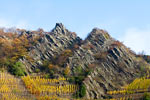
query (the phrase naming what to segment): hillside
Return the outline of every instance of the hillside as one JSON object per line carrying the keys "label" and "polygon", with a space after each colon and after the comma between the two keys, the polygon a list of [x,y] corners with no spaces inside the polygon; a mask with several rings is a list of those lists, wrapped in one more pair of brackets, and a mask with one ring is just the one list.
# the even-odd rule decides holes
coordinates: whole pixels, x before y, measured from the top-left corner
{"label": "hillside", "polygon": [[53,78],[66,77],[68,82],[71,84],[75,84],[79,86],[78,91],[74,94],[70,94],[76,97],[82,97],[85,99],[98,99],[102,98],[104,99],[108,98],[107,91],[117,90],[126,85],[132,82],[136,78],[145,76],[149,71],[149,63],[148,65],[149,60],[147,56],[143,56],[143,57],[136,55],[133,51],[128,48],[122,43],[116,40],[109,35],[107,31],[98,28],[94,28],[89,34],[85,40],[83,40],[77,36],[75,32],[72,32],[65,28],[62,23],[56,23],[56,26],[49,32],[45,32],[41,29],[34,31],[30,31],[18,29],[12,32],[12,31],[8,32],[1,29],[0,34],[0,61],[1,71],[7,71],[16,76],[33,75],[31,76],[37,75],[41,75],[46,78]]}

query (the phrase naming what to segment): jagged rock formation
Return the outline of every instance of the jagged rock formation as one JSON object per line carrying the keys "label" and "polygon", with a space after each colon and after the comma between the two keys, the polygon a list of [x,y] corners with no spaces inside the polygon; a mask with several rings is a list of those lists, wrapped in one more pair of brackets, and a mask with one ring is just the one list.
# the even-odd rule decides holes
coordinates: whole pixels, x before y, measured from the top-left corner
{"label": "jagged rock formation", "polygon": [[31,72],[37,67],[39,67],[45,59],[47,59],[51,60],[52,58],[53,57],[58,55],[65,49],[69,48],[76,43],[77,43],[81,40],[80,38],[76,36],[77,35],[71,32],[66,29],[65,28],[61,23],[56,23],[56,25],[54,29],[50,32],[49,33],[45,33],[44,36],[43,36],[39,39],[37,44],[33,47],[32,48],[29,53],[29,55],[33,58],[34,62],[31,62],[25,59],[20,60],[25,64],[28,71]]}
{"label": "jagged rock formation", "polygon": [[89,99],[97,99],[103,97],[105,97],[105,94],[107,90],[111,90],[116,89],[124,85],[131,79],[131,80],[136,77],[136,73],[139,72],[139,67],[138,69],[136,61],[134,61],[134,56],[128,52],[126,47],[122,44],[113,44],[116,43],[116,42],[119,43],[119,42],[110,37],[107,32],[104,31],[96,28],[97,29],[93,29],[89,36],[86,38],[84,42],[79,49],[75,51],[73,56],[69,58],[69,62],[70,66],[73,70],[71,71],[74,71],[79,65],[85,70],[91,66],[92,67],[94,67],[90,75],[89,74],[85,80],[84,81],[85,86],[86,84],[87,89],[86,98]]}
{"label": "jagged rock formation", "polygon": [[71,49],[75,44],[79,44],[77,49],[73,50],[73,55],[66,60],[65,65],[66,65],[70,66],[71,72],[71,76],[76,75],[76,71],[77,67],[81,66],[82,70],[85,71],[90,68],[91,72],[83,81],[87,89],[86,92],[86,97],[84,98],[90,99],[94,99],[103,98],[107,97],[105,95],[107,90],[111,90],[119,88],[124,85],[128,83],[128,81],[133,80],[136,76],[137,78],[137,73],[140,73],[140,68],[137,63],[135,59],[135,55],[131,54],[129,50],[122,44],[111,37],[106,31],[96,28],[95,27],[85,40],[80,43],[81,39],[71,32],[66,29],[65,28],[61,23],[57,23],[55,27],[51,32],[44,34],[44,36],[39,39],[37,44],[31,48],[29,54],[34,60],[34,62],[31,62],[26,59],[19,59],[26,65],[26,69],[30,72],[34,71],[35,68],[40,67],[40,66],[45,59],[49,59],[50,60],[55,57],[60,55],[59,54],[66,49],[70,48]]}

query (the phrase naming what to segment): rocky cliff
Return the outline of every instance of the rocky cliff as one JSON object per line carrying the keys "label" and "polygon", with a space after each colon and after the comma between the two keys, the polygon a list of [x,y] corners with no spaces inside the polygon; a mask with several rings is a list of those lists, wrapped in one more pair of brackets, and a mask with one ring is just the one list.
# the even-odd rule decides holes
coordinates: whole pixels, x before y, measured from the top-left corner
{"label": "rocky cliff", "polygon": [[[26,69],[27,69],[29,73],[34,71],[35,69],[40,67],[45,59],[52,60],[55,58],[59,58],[59,56],[61,52],[67,49],[71,49],[73,53],[73,54],[66,59],[64,63],[64,67],[68,66],[71,70],[71,76],[75,76],[78,75],[76,70],[80,68],[83,72],[88,70],[89,71],[90,71],[84,79],[83,82],[85,84],[86,88],[86,94],[85,98],[90,99],[106,98],[106,91],[115,89],[119,89],[119,88],[135,78],[141,73],[139,63],[136,58],[134,54],[125,46],[120,42],[112,38],[106,31],[96,28],[93,29],[85,40],[81,40],[76,34],[67,30],[61,23],[57,23],[55,27],[51,32],[45,33],[44,32],[44,36],[40,37],[38,40],[37,44],[30,49],[29,54],[34,60],[34,62],[32,62],[26,59],[19,59],[26,65]],[[56,65],[57,61],[57,59],[55,63]]]}
{"label": "rocky cliff", "polygon": [[93,71],[85,78],[84,83],[85,84],[87,89],[86,94],[86,98],[88,99],[92,99],[105,98],[105,94],[107,90],[111,90],[119,88],[124,85],[128,83],[128,82],[136,77],[137,77],[137,73],[140,73],[140,69],[138,65],[138,63],[135,59],[134,55],[130,53],[128,48],[124,46],[121,42],[117,41],[109,36],[109,35],[106,31],[96,28],[92,30],[92,31],[89,35],[84,41],[84,43],[80,46],[78,50],[75,51],[73,56],[69,58],[69,62],[68,62],[73,72],[77,67],[81,66],[83,70],[90,69]]}
{"label": "rocky cliff", "polygon": [[54,57],[58,56],[62,51],[68,48],[71,48],[72,46],[73,45],[79,42],[80,42],[81,39],[78,37],[77,37],[75,33],[71,32],[66,29],[65,29],[64,25],[61,24],[63,23],[56,23],[56,25],[54,29],[51,32],[43,33],[42,32],[43,36],[39,38],[35,46],[33,46],[29,52],[30,57],[32,57],[34,61],[34,62],[29,61],[26,59],[20,59],[20,61],[24,63],[26,66],[26,70],[27,68],[28,72],[32,72],[37,68],[41,66],[43,61],[47,59],[50,60]]}

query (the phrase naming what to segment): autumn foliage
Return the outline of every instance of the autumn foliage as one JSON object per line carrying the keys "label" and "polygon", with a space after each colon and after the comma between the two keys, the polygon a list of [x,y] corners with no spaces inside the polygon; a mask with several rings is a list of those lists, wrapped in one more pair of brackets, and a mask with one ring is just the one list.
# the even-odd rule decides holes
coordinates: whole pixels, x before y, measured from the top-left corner
{"label": "autumn foliage", "polygon": [[0,68],[8,68],[10,67],[20,59],[25,58],[31,61],[32,61],[32,56],[31,58],[28,54],[28,51],[32,45],[34,45],[36,43],[40,36],[39,34],[34,36],[27,34],[27,31],[25,35],[24,31],[25,33],[25,30],[17,30],[16,28],[16,32],[6,32],[2,29],[0,29]]}
{"label": "autumn foliage", "polygon": [[123,46],[123,43],[119,41],[115,41],[110,45],[114,47],[116,46],[119,47]]}
{"label": "autumn foliage", "polygon": [[101,52],[97,53],[94,55],[95,59],[100,60],[98,61],[102,61],[106,60],[108,53],[109,52]]}
{"label": "autumn foliage", "polygon": [[65,63],[67,59],[73,55],[73,52],[69,49],[67,49],[63,51],[62,52],[55,60],[57,63],[57,65],[61,66]]}

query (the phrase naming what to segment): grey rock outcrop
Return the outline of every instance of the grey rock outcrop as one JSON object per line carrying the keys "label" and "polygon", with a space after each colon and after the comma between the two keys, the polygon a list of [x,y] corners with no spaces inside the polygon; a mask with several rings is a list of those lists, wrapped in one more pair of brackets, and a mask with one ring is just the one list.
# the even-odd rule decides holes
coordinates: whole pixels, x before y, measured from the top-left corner
{"label": "grey rock outcrop", "polygon": [[[82,70],[85,71],[88,69],[92,70],[90,74],[84,79],[83,83],[85,84],[86,88],[86,94],[85,98],[88,99],[94,99],[105,98],[106,96],[106,91],[120,88],[124,85],[128,83],[128,81],[132,80],[137,77],[137,73],[140,73],[140,69],[137,65],[137,63],[135,59],[135,55],[131,54],[127,48],[122,44],[111,37],[106,31],[96,28],[95,27],[85,40],[81,43],[77,49],[73,50],[73,56],[69,57],[67,61],[64,65],[69,65],[71,70],[71,74],[72,76],[76,74],[75,69],[76,71],[77,67],[81,66]],[[45,59],[49,59],[50,60],[54,57],[59,56],[60,53],[66,49],[70,48],[70,49],[76,44],[80,44],[78,43],[82,40],[75,34],[67,30],[62,24],[63,23],[57,23],[55,27],[51,32],[43,34],[45,35],[39,39],[37,45],[33,46],[29,53],[29,54],[34,60],[34,62],[31,62],[26,59],[21,59],[21,60],[26,66],[26,70],[27,68],[28,72],[32,72],[34,69],[39,67]]]}
{"label": "grey rock outcrop", "polygon": [[77,34],[74,34],[66,29],[65,28],[62,23],[56,23],[56,25],[54,29],[50,32],[49,33],[45,33],[44,36],[43,36],[39,39],[37,44],[34,46],[32,48],[29,53],[30,57],[32,57],[34,61],[35,62],[31,62],[25,59],[21,59],[21,60],[26,66],[26,70],[27,68],[28,72],[32,72],[34,69],[39,67],[45,59],[51,60],[53,57],[57,56],[65,49],[69,48],[74,44],[81,40],[80,38],[75,35]]}
{"label": "grey rock outcrop", "polygon": [[[120,88],[122,86],[128,83],[129,80],[133,80],[136,76],[139,71],[139,68],[137,68],[136,61],[134,61],[134,56],[128,52],[126,47],[122,44],[119,47],[118,45],[114,46],[113,43],[117,41],[116,40],[110,37],[108,33],[104,31],[97,28],[96,28],[92,30],[92,31],[86,39],[85,38],[84,44],[81,45],[79,49],[75,51],[73,56],[69,58],[70,65],[69,65],[72,69],[73,72],[77,67],[81,66],[84,70],[88,69],[92,63],[94,68],[93,67],[91,74],[86,77],[88,78],[85,78],[84,83],[87,89],[86,94],[86,99],[94,99],[105,98],[106,91]],[[96,56],[100,54],[104,54],[102,55],[100,55],[100,59],[96,59],[95,55]]]}

